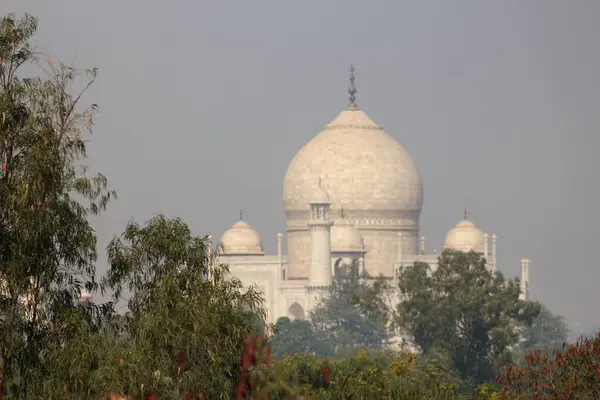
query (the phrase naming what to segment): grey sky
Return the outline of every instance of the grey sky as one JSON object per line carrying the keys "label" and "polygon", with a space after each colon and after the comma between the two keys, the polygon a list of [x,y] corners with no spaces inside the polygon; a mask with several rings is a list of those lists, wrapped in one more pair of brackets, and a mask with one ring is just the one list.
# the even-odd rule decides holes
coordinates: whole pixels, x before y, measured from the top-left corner
{"label": "grey sky", "polygon": [[[518,274],[520,258],[531,258],[531,295],[547,304],[553,311],[567,315],[574,328],[600,325],[597,288],[600,277],[597,252],[600,194],[597,182],[600,116],[600,51],[599,32],[600,4],[597,0],[481,1],[346,1],[104,0],[2,0],[0,12],[28,12],[40,18],[39,48],[57,59],[100,68],[99,80],[85,100],[100,104],[95,135],[90,146],[91,166],[107,175],[120,196],[105,215],[95,221],[102,247],[133,218],[142,221],[159,212],[184,218],[199,236],[211,232],[216,238],[237,219],[240,206],[244,209],[245,219],[261,233],[266,251],[275,252],[275,234],[286,229],[281,199],[283,174],[296,151],[347,105],[347,66],[353,62],[357,69],[357,104],[407,148],[416,160],[424,181],[425,203],[421,223],[430,248],[440,249],[445,234],[461,217],[466,206],[471,220],[485,231],[498,234],[499,269],[511,276]],[[105,260],[98,267],[105,272]]]}

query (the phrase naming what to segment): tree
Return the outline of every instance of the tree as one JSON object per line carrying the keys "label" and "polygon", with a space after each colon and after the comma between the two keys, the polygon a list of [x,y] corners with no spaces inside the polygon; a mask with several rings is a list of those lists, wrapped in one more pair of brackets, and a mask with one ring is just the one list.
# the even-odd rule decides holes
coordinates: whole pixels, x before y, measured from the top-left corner
{"label": "tree", "polygon": [[275,332],[272,339],[272,347],[273,355],[279,358],[286,355],[309,353],[318,358],[325,358],[333,355],[333,345],[316,334],[310,321],[302,320],[296,320],[292,321],[287,317],[280,317],[275,324]]}
{"label": "tree", "polygon": [[433,272],[427,263],[417,262],[401,271],[398,283],[402,298],[398,306],[397,324],[425,354],[441,351],[446,353],[463,380],[470,378],[476,383],[489,379],[494,375],[498,367],[508,361],[510,356],[508,348],[518,343],[520,329],[531,324],[539,312],[539,304],[519,299],[519,279],[507,280],[498,272],[494,275],[486,269],[485,259],[475,252],[466,253],[446,249],[438,259],[438,268]]}
{"label": "tree", "polygon": [[539,314],[533,321],[532,325],[526,328],[523,334],[523,340],[521,344],[522,349],[527,350],[531,350],[537,347],[542,348],[547,348],[551,351],[557,349],[562,348],[563,344],[567,342],[568,333],[568,327],[564,316],[554,314],[545,306],[541,305]]}
{"label": "tree", "polygon": [[335,351],[345,349],[362,348],[380,349],[386,345],[388,337],[389,310],[384,299],[386,292],[389,288],[386,282],[381,278],[370,281],[360,278],[358,264],[354,263],[336,271],[329,295],[320,301],[311,314],[311,319],[316,332],[324,339],[335,344]]}
{"label": "tree", "polygon": [[[18,20],[10,14],[0,18],[0,397],[5,394],[20,398],[31,398],[42,389],[43,379],[60,367],[49,355],[57,348],[66,348],[69,339],[59,337],[63,328],[75,313],[80,321],[99,322],[101,309],[92,304],[81,308],[76,302],[83,287],[90,291],[95,291],[96,236],[88,221],[89,214],[99,214],[116,194],[107,189],[107,180],[103,175],[87,176],[88,168],[82,164],[86,157],[86,133],[91,133],[92,119],[96,106],[81,110],[79,104],[83,94],[94,81],[96,70],[77,70],[46,58],[42,76],[23,79],[19,76],[21,67],[38,59],[29,43],[37,28],[37,19],[27,15]],[[73,91],[72,83],[83,77],[83,91]],[[94,311],[96,317],[90,318],[82,314]]]}
{"label": "tree", "polygon": [[552,351],[538,348],[527,353],[525,357],[525,362],[518,366],[509,365],[498,379],[502,387],[502,399],[596,399],[600,398],[600,386],[598,382],[600,375],[599,369],[600,361],[600,333],[594,337],[588,338],[581,338],[574,344],[566,345],[559,350]]}
{"label": "tree", "polygon": [[108,246],[110,268],[102,283],[103,290],[111,289],[117,302],[126,287],[131,293],[128,303],[131,314],[126,329],[131,340],[117,346],[98,371],[98,379],[105,383],[104,390],[139,396],[145,395],[146,391],[164,395],[168,398],[180,396],[180,386],[195,393],[203,393],[206,398],[222,398],[229,396],[240,370],[239,362],[243,342],[253,331],[253,324],[257,314],[264,320],[263,297],[254,286],[244,290],[240,281],[231,277],[226,266],[219,264],[209,238],[193,236],[187,225],[179,219],[168,219],[160,215],[149,220],[144,227],[131,222],[120,237],[115,237]]}

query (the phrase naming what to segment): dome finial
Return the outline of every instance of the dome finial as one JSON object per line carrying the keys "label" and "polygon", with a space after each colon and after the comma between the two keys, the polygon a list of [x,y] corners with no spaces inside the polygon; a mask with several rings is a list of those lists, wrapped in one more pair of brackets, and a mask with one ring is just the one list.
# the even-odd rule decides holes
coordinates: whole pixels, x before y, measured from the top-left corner
{"label": "dome finial", "polygon": [[350,75],[349,79],[350,81],[350,85],[348,89],[348,93],[351,94],[349,98],[350,102],[348,106],[350,108],[357,108],[357,106],[355,102],[356,98],[355,95],[357,92],[357,90],[354,84],[355,79],[355,75],[354,74],[355,70],[353,65],[351,65],[350,68]]}
{"label": "dome finial", "polygon": [[243,219],[243,211],[240,207],[239,218],[241,222]]}
{"label": "dome finial", "polygon": [[467,209],[465,206],[464,213],[464,220],[465,220],[469,219],[466,217],[468,217],[467,213]]}

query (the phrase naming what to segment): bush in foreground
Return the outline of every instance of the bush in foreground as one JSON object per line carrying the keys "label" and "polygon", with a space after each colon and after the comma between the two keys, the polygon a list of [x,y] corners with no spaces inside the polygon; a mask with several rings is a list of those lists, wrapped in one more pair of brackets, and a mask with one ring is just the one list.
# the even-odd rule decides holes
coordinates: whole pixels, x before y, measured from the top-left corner
{"label": "bush in foreground", "polygon": [[600,332],[593,338],[581,338],[575,343],[567,346],[561,351],[556,351],[552,353],[547,350],[536,349],[526,355],[524,365],[507,368],[499,379],[503,387],[503,399],[548,399],[574,399],[583,400],[600,398]]}

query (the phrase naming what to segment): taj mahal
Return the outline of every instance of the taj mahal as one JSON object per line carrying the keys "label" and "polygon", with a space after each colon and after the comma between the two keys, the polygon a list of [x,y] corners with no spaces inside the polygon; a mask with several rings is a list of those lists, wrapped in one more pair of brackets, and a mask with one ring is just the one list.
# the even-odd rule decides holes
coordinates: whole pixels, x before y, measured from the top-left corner
{"label": "taj mahal", "polygon": [[[423,205],[423,183],[415,162],[406,149],[356,105],[355,70],[351,68],[349,92],[350,101],[347,107],[297,152],[289,164],[283,183],[283,206],[286,217],[287,253],[283,250],[283,233],[276,235],[277,255],[264,254],[261,237],[242,216],[220,238],[221,248],[218,261],[228,265],[231,274],[241,280],[245,286],[255,285],[264,293],[268,321],[273,322],[284,315],[293,319],[305,319],[320,297],[327,293],[336,269],[356,262],[364,279],[372,279],[380,275],[395,280],[399,269],[416,261],[427,262],[434,271],[439,254],[426,251],[426,238],[420,235],[420,216]],[[478,252],[484,256],[491,271],[496,271],[497,235],[485,233],[468,220],[466,216],[446,233],[443,249]],[[523,259],[521,263],[521,299],[527,299],[529,288],[529,260]]]}

